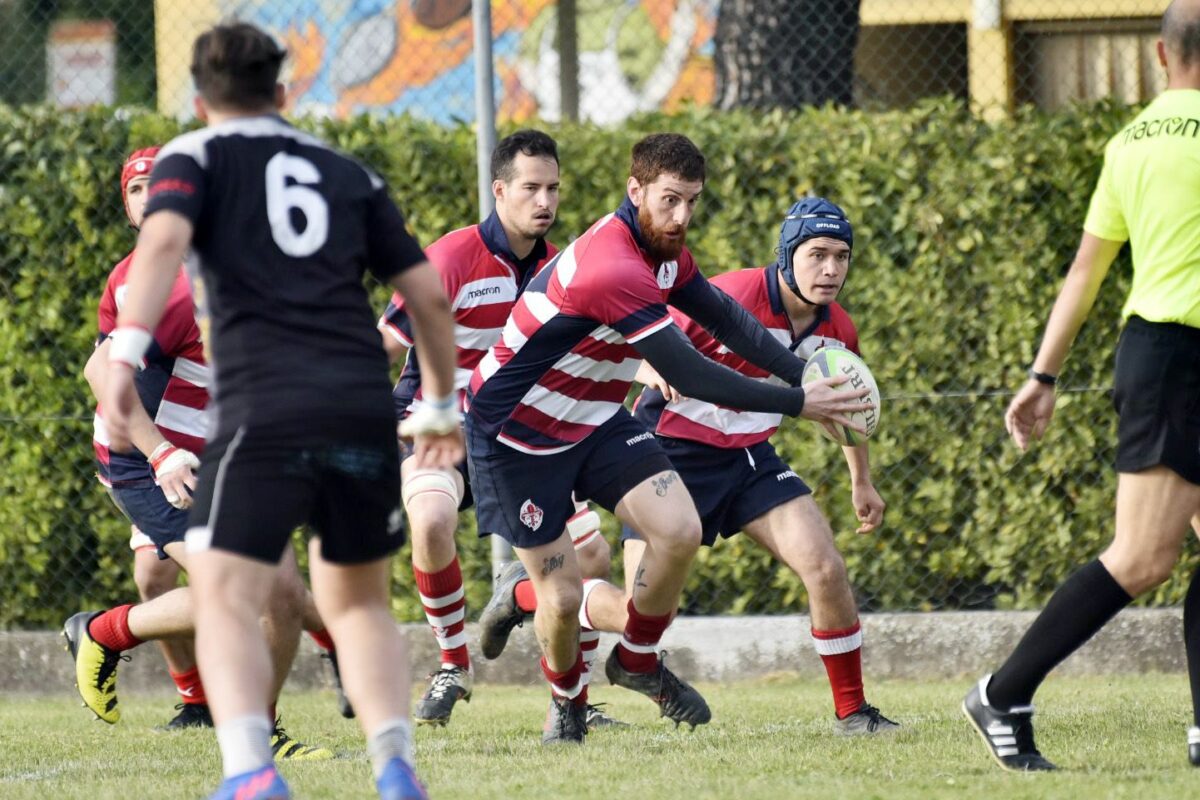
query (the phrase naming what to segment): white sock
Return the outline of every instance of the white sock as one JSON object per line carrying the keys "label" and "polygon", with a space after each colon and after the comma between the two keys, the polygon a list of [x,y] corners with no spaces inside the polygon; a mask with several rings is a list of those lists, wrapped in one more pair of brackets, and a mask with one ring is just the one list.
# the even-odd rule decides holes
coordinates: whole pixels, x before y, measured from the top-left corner
{"label": "white sock", "polygon": [[367,746],[376,780],[381,776],[385,767],[390,760],[398,757],[410,765],[412,764],[412,729],[408,719],[398,717],[386,721],[368,736]]}
{"label": "white sock", "polygon": [[263,716],[249,715],[233,719],[216,726],[216,734],[223,761],[223,775],[227,778],[253,771],[274,763],[270,743],[272,723]]}

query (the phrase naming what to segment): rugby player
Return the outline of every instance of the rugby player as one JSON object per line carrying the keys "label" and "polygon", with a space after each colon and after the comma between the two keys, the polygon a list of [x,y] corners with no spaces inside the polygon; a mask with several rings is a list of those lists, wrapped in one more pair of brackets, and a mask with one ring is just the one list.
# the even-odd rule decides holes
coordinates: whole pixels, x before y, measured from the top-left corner
{"label": "rugby player", "polygon": [[[110,450],[102,408],[96,408],[93,443],[98,465],[98,477],[119,509],[134,523],[130,545],[135,549],[135,579],[144,602],[175,591],[159,602],[119,606],[103,612],[81,612],[70,619],[63,628],[76,663],[76,681],[86,705],[106,722],[116,722],[120,715],[116,694],[116,670],[121,653],[153,638],[159,642],[182,700],[166,729],[213,726],[204,689],[194,660],[192,616],[184,611],[190,603],[190,589],[176,587],[180,566],[187,567],[183,543],[197,457],[203,450],[209,374],[188,280],[181,267],[152,346],[136,376],[141,403],[133,408],[137,448],[125,453]],[[132,253],[112,269],[98,308],[98,338],[84,371],[95,396],[100,397],[112,334],[126,291],[125,284]],[[123,201],[132,228],[140,229],[148,192],[150,172],[159,147],[138,149],[124,162],[121,177]],[[294,614],[292,593],[302,593],[305,625],[315,640],[331,654],[334,648],[298,575],[292,574],[281,585],[276,609],[282,614]],[[276,757],[307,760],[333,757],[329,750],[306,745],[286,735],[276,717],[271,742]],[[273,638],[285,656],[292,646]]]}
{"label": "rugby player", "polygon": [[246,23],[228,23],[207,30],[195,40],[191,69],[197,92],[196,113],[208,126],[179,137],[164,148],[152,174],[146,215],[129,277],[126,303],[114,332],[104,396],[113,449],[128,447],[130,410],[137,401],[132,369],[144,357],[183,255],[201,272],[212,328],[208,338],[214,369],[215,426],[200,469],[186,538],[196,601],[196,652],[215,722],[225,778],[213,799],[288,798],[288,788],[272,764],[268,704],[272,661],[258,623],[296,526],[311,526],[310,574],[318,609],[337,645],[342,681],[366,736],[378,792],[388,800],[426,797],[413,772],[407,653],[387,601],[390,554],[404,542],[399,498],[399,457],[386,363],[362,279],[366,269],[407,296],[416,342],[424,354],[426,405],[402,424],[400,434],[413,436],[417,466],[447,467],[463,455],[453,388],[453,327],[440,279],[408,232],[380,177],[278,117],[286,96],[278,79],[285,52],[268,34]]}
{"label": "rugby player", "polygon": [[[714,546],[718,535],[728,538],[742,531],[797,574],[809,592],[812,642],[825,667],[834,696],[835,731],[844,735],[884,733],[900,727],[865,700],[861,664],[862,632],[851,586],[831,529],[801,477],[780,458],[769,440],[781,423],[782,414],[741,411],[681,396],[645,361],[635,379],[646,387],[635,405],[634,418],[652,430],[697,506],[702,526],[702,545]],[[841,208],[822,198],[807,198],[793,205],[783,220],[775,265],[721,273],[710,282],[748,310],[773,336],[804,360],[824,346],[837,346],[859,353],[857,330],[848,314],[836,301],[849,271],[854,231]],[[627,602],[646,547],[637,531],[625,525],[623,535],[627,591],[600,580],[584,581],[580,617],[581,630],[623,631],[628,622]],[[850,474],[853,503],[862,534],[874,531],[882,522],[885,504],[871,482],[868,445],[843,447]],[[754,380],[778,384],[778,378],[724,348],[706,329],[675,308],[672,318],[701,354]],[[529,581],[510,580],[496,590],[485,620],[502,628],[497,633],[485,628],[483,637],[506,638],[510,617],[524,613],[517,598]]]}
{"label": "rugby player", "polygon": [[[558,250],[544,238],[556,219],[560,183],[557,144],[542,131],[520,130],[498,142],[490,163],[495,209],[483,222],[453,231],[425,248],[428,259],[437,268],[454,314],[457,355],[456,388],[460,402],[474,368],[500,336],[503,325],[525,284]],[[422,605],[441,652],[441,666],[430,675],[428,688],[413,710],[415,722],[446,725],[457,702],[472,697],[473,675],[465,630],[466,603],[463,580],[454,539],[459,513],[473,504],[465,462],[450,470],[417,468],[410,453],[401,463],[402,495],[411,533],[413,570]],[[408,356],[393,395],[398,417],[403,420],[422,403],[420,355],[413,349],[412,330],[404,298],[396,293],[378,323],[391,361]],[[607,577],[612,556],[606,541],[599,533],[599,517],[581,502],[567,524],[584,576]],[[595,706],[588,705],[588,721],[592,726],[616,723]],[[599,635],[595,635],[588,652],[594,657]]]}
{"label": "rugby player", "polygon": [[[552,695],[543,736],[544,744],[584,741],[587,696],[579,638],[581,576],[565,523],[574,511],[571,494],[597,502],[643,534],[648,545],[637,571],[622,640],[606,659],[609,681],[649,696],[674,721],[702,725],[712,716],[701,695],[667,669],[657,655],[657,644],[676,611],[680,591],[701,538],[700,520],[689,495],[652,432],[631,417],[622,404],[642,358],[649,360],[669,383],[687,395],[730,406],[845,423],[846,413],[866,392],[834,389],[843,379],[831,378],[799,389],[803,364],[733,300],[706,282],[685,245],[686,232],[705,180],[705,158],[690,140],[677,134],[655,134],[635,144],[626,198],[618,210],[595,223],[535,276],[517,302],[499,340],[477,366],[470,383],[466,424],[470,472],[481,535],[499,534],[511,543],[532,581],[538,600],[534,622]],[[757,382],[704,358],[681,333],[668,312],[668,302],[689,314],[734,352],[784,380],[786,387]]]}

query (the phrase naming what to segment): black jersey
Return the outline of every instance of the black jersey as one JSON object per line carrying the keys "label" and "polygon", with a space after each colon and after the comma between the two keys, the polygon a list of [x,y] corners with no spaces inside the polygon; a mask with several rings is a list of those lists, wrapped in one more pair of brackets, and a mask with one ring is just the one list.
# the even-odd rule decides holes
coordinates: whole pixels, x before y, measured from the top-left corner
{"label": "black jersey", "polygon": [[152,173],[146,216],[168,209],[186,216],[195,226],[188,267],[202,279],[201,312],[210,314],[208,345],[216,377],[214,393],[219,427],[227,430],[250,421],[299,422],[321,416],[359,417],[392,415],[387,363],[362,278],[367,268],[383,282],[425,259],[378,175],[273,115],[237,119],[179,136],[162,149]]}

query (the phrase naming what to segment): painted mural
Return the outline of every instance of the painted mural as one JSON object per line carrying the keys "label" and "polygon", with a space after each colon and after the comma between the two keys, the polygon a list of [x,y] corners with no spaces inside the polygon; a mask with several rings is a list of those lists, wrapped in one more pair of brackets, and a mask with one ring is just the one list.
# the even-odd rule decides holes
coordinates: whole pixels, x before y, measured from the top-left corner
{"label": "painted mural", "polygon": [[[290,51],[289,102],[294,111],[341,116],[362,112],[408,112],[444,123],[474,120],[474,69],[470,0],[216,0],[218,17],[236,16],[266,26],[282,39]],[[601,124],[617,122],[638,111],[676,108],[685,102],[708,104],[713,96],[712,44],[718,0],[577,0],[577,19],[581,117]],[[560,116],[559,59],[556,44],[556,3],[552,0],[502,0],[492,3],[496,98],[500,120],[519,120],[535,117],[554,120]]]}

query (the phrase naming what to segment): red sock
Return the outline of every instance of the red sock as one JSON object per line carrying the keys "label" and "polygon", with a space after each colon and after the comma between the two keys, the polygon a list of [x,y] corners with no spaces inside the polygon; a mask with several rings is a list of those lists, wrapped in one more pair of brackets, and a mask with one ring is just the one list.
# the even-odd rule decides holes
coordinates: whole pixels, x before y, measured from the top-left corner
{"label": "red sock", "polygon": [[645,615],[636,610],[632,597],[627,604],[628,617],[622,640],[618,645],[618,661],[627,671],[645,673],[654,671],[658,665],[657,646],[674,615],[652,616]]}
{"label": "red sock", "polygon": [[837,718],[843,718],[857,711],[865,701],[862,677],[861,658],[862,637],[860,624],[856,622],[851,628],[823,631],[812,629],[814,647],[824,663],[833,693]]}
{"label": "red sock", "polygon": [[537,609],[537,599],[532,582],[528,578],[517,583],[514,589],[515,602],[519,609],[527,613],[534,613]]}
{"label": "red sock", "polygon": [[423,572],[414,565],[413,569],[420,597],[426,616],[440,647],[442,663],[455,665],[463,669],[470,669],[465,628],[465,599],[462,575],[458,560],[456,556],[448,566],[435,573]]}
{"label": "red sock", "polygon": [[109,610],[92,619],[88,625],[88,632],[93,640],[107,648],[119,652],[131,649],[143,643],[143,640],[137,638],[129,631],[128,618],[132,604],[127,604]]}
{"label": "red sock", "polygon": [[333,640],[326,628],[319,631],[309,631],[308,634],[319,647],[328,652],[335,651],[335,645]]}
{"label": "red sock", "polygon": [[206,704],[207,700],[197,666],[183,673],[169,672],[176,686],[184,704]]}
{"label": "red sock", "polygon": [[551,687],[552,693],[557,696],[572,699],[575,705],[582,706],[587,705],[587,683],[583,680],[584,660],[580,652],[574,665],[567,672],[558,673],[549,668],[547,661],[543,656],[540,662],[541,668]]}

